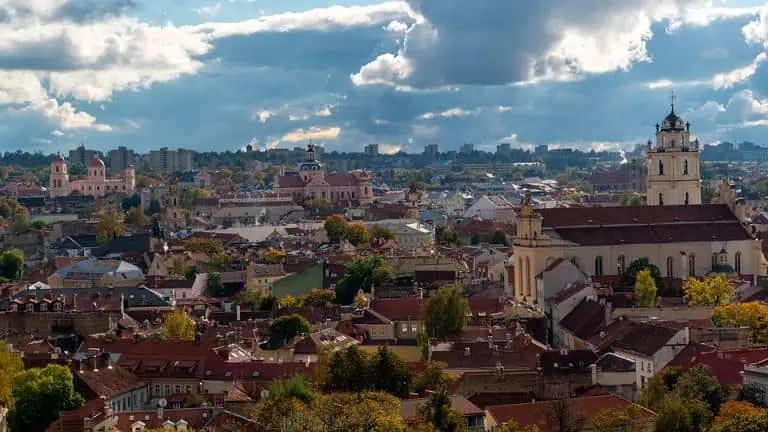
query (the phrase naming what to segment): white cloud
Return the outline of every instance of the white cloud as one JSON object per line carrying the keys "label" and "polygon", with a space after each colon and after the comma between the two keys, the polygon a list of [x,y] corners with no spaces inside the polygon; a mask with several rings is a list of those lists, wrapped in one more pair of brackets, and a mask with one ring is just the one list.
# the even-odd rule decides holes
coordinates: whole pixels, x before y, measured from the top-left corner
{"label": "white cloud", "polygon": [[254,114],[253,119],[258,119],[261,124],[266,124],[267,120],[274,116],[274,112],[266,110],[262,110]]}
{"label": "white cloud", "polygon": [[728,50],[722,47],[714,47],[704,51],[700,53],[700,57],[707,60],[722,60],[728,58],[730,54]]}
{"label": "white cloud", "polygon": [[444,111],[435,113],[436,112],[428,112],[421,115],[417,117],[417,120],[431,120],[439,117],[442,118],[457,118],[477,115],[482,112],[482,108],[477,108],[470,110],[465,109],[460,107],[455,107]]}
{"label": "white cloud", "polygon": [[398,153],[402,148],[400,145],[392,144],[379,144],[379,151],[380,153],[390,155]]}
{"label": "white cloud", "polygon": [[194,10],[201,16],[210,17],[214,17],[218,15],[221,11],[223,5],[220,1],[216,3],[204,6]]}
{"label": "white cloud", "polygon": [[308,129],[298,129],[287,133],[280,138],[280,142],[287,142],[291,143],[298,142],[305,142],[311,140],[317,140],[321,141],[326,140],[334,140],[338,138],[342,129],[338,127],[312,127]]}
{"label": "white cloud", "polygon": [[498,106],[497,105],[496,110],[501,113],[510,111],[512,108],[509,106]]}
{"label": "white cloud", "polygon": [[754,76],[761,64],[768,58],[768,54],[764,53],[760,53],[751,63],[745,66],[733,69],[733,70],[713,75],[711,79],[699,80],[673,81],[666,79],[662,79],[646,83],[645,85],[648,89],[693,87],[704,86],[709,86],[717,90],[729,89],[740,83],[745,82]]}
{"label": "white cloud", "polygon": [[534,2],[511,1],[497,2],[469,2],[462,0],[408,0],[414,11],[415,23],[408,29],[403,47],[396,53],[384,53],[349,77],[355,85],[383,84],[424,88],[466,84],[489,85],[536,82],[540,80],[572,80],[586,74],[596,74],[629,69],[634,63],[649,61],[646,44],[652,36],[651,25],[666,20],[681,20],[693,23],[724,15],[714,10],[697,16],[691,12],[710,5],[710,0],[674,0],[662,3],[652,0],[541,0]]}

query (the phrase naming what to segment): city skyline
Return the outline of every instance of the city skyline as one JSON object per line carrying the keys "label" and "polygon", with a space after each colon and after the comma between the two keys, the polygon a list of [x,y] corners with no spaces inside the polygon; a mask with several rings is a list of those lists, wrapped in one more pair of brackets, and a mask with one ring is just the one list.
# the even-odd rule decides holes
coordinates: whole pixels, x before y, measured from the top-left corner
{"label": "city skyline", "polygon": [[[322,0],[272,1],[228,0],[40,1],[23,8],[14,0],[0,0],[0,31],[10,43],[0,47],[0,151],[66,152],[86,141],[87,148],[103,151],[125,146],[142,154],[161,147],[232,152],[245,146],[292,148],[311,140],[331,151],[362,152],[365,145],[377,143],[381,152],[421,153],[427,144],[438,143],[441,151],[458,150],[466,142],[479,150],[494,151],[499,142],[526,148],[546,144],[554,148],[627,150],[653,136],[653,126],[667,114],[670,89],[677,91],[677,113],[692,123],[703,145],[721,141],[768,143],[768,87],[764,72],[768,34],[768,9],[763,1],[680,0],[662,8],[647,0],[630,0],[607,8],[602,0],[590,0],[575,10],[566,0],[551,0],[534,5],[512,2]],[[34,23],[46,23],[51,30],[36,39],[27,36]]]}

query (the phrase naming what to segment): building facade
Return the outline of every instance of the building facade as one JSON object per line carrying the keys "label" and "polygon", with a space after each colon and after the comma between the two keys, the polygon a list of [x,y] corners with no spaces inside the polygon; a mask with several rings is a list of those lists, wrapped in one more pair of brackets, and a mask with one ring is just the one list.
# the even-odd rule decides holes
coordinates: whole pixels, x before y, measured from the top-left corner
{"label": "building facade", "polygon": [[121,146],[116,149],[109,151],[110,169],[112,173],[117,173],[126,171],[129,166],[135,166],[135,156],[134,151],[123,146]]}
{"label": "building facade", "polygon": [[87,179],[70,181],[67,163],[58,153],[53,159],[51,163],[49,189],[49,194],[51,198],[68,196],[74,193],[85,196],[100,197],[113,193],[133,194],[135,190],[135,168],[130,164],[120,178],[107,178],[105,164],[98,156],[94,156],[87,164]]}
{"label": "building facade", "polygon": [[365,171],[361,170],[343,174],[326,174],[324,166],[318,159],[315,147],[310,143],[305,153],[304,161],[300,164],[298,172],[276,177],[273,187],[274,191],[280,194],[289,194],[295,202],[311,199],[324,199],[336,204],[356,201],[362,204],[368,204],[373,200],[372,177]]}
{"label": "building facade", "polygon": [[162,149],[150,151],[149,156],[149,166],[152,171],[167,173],[192,171],[193,167],[193,154],[194,152],[180,148],[177,150],[170,150],[166,147],[160,148]]}

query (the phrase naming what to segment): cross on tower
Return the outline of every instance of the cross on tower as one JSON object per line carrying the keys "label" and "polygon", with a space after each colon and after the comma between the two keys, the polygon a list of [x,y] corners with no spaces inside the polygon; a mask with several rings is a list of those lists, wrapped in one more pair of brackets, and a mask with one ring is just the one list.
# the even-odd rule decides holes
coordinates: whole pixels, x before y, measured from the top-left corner
{"label": "cross on tower", "polygon": [[672,111],[674,111],[674,108],[676,97],[674,90],[671,90],[671,94],[669,99],[671,103]]}

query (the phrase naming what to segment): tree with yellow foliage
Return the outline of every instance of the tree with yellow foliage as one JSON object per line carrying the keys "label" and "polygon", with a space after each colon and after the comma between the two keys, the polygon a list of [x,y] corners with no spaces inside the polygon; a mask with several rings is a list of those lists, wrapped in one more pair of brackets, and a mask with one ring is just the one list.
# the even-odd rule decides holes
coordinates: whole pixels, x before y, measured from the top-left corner
{"label": "tree with yellow foliage", "polygon": [[8,344],[4,340],[0,340],[0,404],[8,407],[12,406],[12,392],[14,379],[15,375],[24,370],[23,364],[19,354],[11,350]]}
{"label": "tree with yellow foliage", "polygon": [[515,420],[511,420],[502,426],[500,432],[538,432],[541,430],[535,425],[520,426]]}
{"label": "tree with yellow foliage", "polygon": [[714,324],[718,327],[728,328],[745,327],[749,327],[752,341],[758,343],[768,343],[768,307],[757,302],[750,302],[746,303],[738,303],[728,304],[716,307],[713,313],[712,319]]}
{"label": "tree with yellow foliage", "polygon": [[100,215],[96,230],[97,230],[97,241],[100,243],[105,243],[114,238],[122,236],[125,231],[124,219],[122,213],[114,210],[107,210]]}
{"label": "tree with yellow foliage", "polygon": [[289,308],[298,306],[298,300],[294,297],[291,295],[286,295],[280,299],[279,304],[281,308]]}
{"label": "tree with yellow foliage", "polygon": [[637,274],[635,285],[635,292],[634,296],[636,304],[641,307],[651,307],[655,305],[656,301],[657,286],[650,270],[646,268],[647,269],[640,270]]}
{"label": "tree with yellow foliage", "polygon": [[721,306],[730,302],[735,296],[735,291],[733,287],[723,275],[711,275],[702,280],[692,277],[687,278],[683,286],[684,295],[689,305],[696,306]]}
{"label": "tree with yellow foliage", "polygon": [[269,249],[264,255],[264,259],[268,262],[275,264],[279,263],[285,258],[286,254],[282,249]]}
{"label": "tree with yellow foliage", "polygon": [[764,410],[757,407],[748,402],[740,401],[728,401],[721,406],[718,415],[714,421],[714,425],[717,426],[727,424],[737,417],[756,417],[762,415]]}
{"label": "tree with yellow foliage", "polygon": [[174,311],[167,315],[163,326],[165,334],[170,339],[182,341],[191,341],[195,339],[195,323],[189,316],[186,310],[177,307]]}

